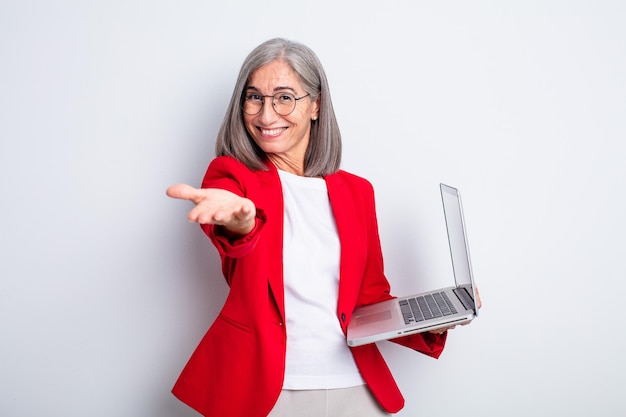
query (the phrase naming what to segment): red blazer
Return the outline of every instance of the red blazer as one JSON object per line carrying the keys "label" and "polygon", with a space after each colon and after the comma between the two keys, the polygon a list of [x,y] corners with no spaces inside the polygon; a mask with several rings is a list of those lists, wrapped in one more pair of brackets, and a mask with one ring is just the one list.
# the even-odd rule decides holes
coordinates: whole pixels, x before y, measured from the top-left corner
{"label": "red blazer", "polygon": [[[230,289],[223,308],[184,368],[172,391],[177,398],[207,417],[264,417],[271,411],[282,389],[285,364],[286,339],[282,258],[283,230],[283,201],[281,184],[275,167],[269,163],[269,171],[252,171],[232,157],[217,157],[209,166],[202,185],[206,188],[222,188],[252,200],[257,208],[256,226],[251,233],[236,241],[230,241],[220,232],[220,226],[206,225],[202,226],[221,256],[223,273]],[[345,334],[354,307],[391,298],[389,283],[385,277],[375,209],[373,187],[365,180],[342,170],[325,178],[341,244],[339,293],[337,307],[337,318]],[[351,349],[356,363],[371,392],[385,410],[395,413],[403,407],[404,399],[375,343]],[[435,358],[441,354],[447,335],[421,334],[393,340]]]}

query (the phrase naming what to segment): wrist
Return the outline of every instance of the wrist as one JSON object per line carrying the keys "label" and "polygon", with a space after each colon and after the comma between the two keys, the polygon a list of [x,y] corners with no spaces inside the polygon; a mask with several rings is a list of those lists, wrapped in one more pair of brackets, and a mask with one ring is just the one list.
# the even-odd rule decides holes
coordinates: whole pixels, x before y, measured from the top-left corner
{"label": "wrist", "polygon": [[230,239],[235,239],[240,238],[246,235],[252,231],[255,227],[257,219],[253,218],[244,224],[240,226],[220,226],[225,236]]}

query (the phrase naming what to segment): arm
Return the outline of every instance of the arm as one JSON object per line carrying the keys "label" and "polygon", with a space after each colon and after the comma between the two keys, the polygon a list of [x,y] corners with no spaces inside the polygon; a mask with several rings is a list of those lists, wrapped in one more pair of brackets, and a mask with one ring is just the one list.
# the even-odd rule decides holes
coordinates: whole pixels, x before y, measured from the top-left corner
{"label": "arm", "polygon": [[[375,207],[373,190],[372,188],[368,212],[371,214],[368,217],[368,250],[367,263],[362,288],[362,292],[368,297],[359,301],[364,301],[363,304],[367,304],[387,299],[394,298],[390,293],[390,285],[384,273],[383,259]],[[432,357],[437,358],[441,355],[447,338],[447,329],[443,329],[434,333],[422,333],[394,339],[390,341],[415,350]]]}

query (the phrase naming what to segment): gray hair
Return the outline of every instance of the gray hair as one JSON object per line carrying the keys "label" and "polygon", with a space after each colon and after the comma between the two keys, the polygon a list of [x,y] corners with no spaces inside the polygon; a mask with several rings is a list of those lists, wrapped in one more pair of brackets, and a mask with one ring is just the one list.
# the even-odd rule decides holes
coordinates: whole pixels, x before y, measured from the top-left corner
{"label": "gray hair", "polygon": [[279,38],[263,42],[251,52],[243,63],[225,116],[217,136],[215,152],[217,156],[232,156],[253,170],[267,170],[265,154],[256,144],[245,128],[242,107],[243,94],[251,74],[259,68],[274,61],[285,61],[296,73],[306,93],[310,94],[310,99],[314,101],[319,97],[320,101],[319,115],[317,120],[311,122],[310,138],[304,161],[304,175],[312,177],[328,175],[336,172],[339,168],[341,160],[341,135],[332,105],[329,88],[325,73],[319,60],[311,49],[299,43]]}

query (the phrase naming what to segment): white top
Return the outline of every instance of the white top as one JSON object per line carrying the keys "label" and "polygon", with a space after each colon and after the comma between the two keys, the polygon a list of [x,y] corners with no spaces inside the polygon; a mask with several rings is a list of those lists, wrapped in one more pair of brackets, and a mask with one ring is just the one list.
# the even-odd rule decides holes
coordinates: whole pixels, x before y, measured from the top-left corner
{"label": "white top", "polygon": [[340,245],[337,230],[329,200],[325,180],[318,178],[303,177],[278,170],[283,190],[285,212],[284,221],[283,263],[287,341],[285,378],[283,389],[329,389],[350,387],[364,384],[349,348],[337,317],[337,306],[339,282]]}

